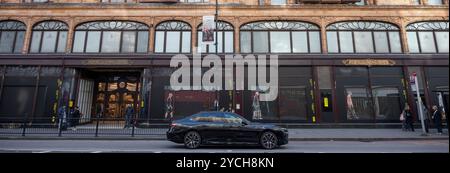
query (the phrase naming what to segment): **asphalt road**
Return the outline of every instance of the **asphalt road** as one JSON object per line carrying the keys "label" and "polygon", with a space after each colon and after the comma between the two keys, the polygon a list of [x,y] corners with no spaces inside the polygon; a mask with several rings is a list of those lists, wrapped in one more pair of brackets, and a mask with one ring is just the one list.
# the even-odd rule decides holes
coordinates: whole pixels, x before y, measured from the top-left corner
{"label": "asphalt road", "polygon": [[428,140],[406,141],[381,141],[369,142],[347,141],[292,141],[287,145],[274,150],[265,150],[258,147],[216,146],[209,146],[194,150],[185,149],[183,145],[175,144],[168,141],[154,141],[132,140],[126,141],[122,140],[118,141],[110,140],[0,140],[0,153],[62,153],[130,153],[449,153],[449,140]]}

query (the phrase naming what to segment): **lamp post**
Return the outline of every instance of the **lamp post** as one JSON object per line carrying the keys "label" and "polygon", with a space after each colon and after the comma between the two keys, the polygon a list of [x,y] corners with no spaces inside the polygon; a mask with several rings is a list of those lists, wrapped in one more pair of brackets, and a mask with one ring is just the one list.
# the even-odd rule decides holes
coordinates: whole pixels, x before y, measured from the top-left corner
{"label": "lamp post", "polygon": [[215,51],[217,55],[218,53],[218,9],[219,7],[218,0],[216,0],[215,7],[215,32],[216,36],[215,37]]}

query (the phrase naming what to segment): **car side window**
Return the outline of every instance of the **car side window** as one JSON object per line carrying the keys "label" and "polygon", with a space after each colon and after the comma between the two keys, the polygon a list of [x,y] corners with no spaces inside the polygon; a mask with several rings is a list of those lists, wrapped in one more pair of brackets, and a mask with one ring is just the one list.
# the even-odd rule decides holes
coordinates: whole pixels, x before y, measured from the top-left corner
{"label": "car side window", "polygon": [[224,113],[224,119],[225,123],[241,124],[243,120],[240,118],[232,114],[228,113]]}

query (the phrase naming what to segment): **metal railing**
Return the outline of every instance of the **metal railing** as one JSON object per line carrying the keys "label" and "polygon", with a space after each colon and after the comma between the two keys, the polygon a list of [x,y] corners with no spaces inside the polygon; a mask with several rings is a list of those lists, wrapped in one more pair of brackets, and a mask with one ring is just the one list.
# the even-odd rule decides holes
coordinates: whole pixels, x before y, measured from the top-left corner
{"label": "metal railing", "polygon": [[50,117],[46,118],[34,118],[30,119],[25,117],[26,118],[10,117],[0,117],[0,136],[32,136],[77,137],[89,137],[112,136],[128,136],[132,137],[141,136],[158,136],[165,135],[165,132],[168,130],[169,124],[161,126],[161,125],[150,124],[147,119],[132,118],[128,123],[124,118],[82,118],[76,119],[72,118],[60,119]]}

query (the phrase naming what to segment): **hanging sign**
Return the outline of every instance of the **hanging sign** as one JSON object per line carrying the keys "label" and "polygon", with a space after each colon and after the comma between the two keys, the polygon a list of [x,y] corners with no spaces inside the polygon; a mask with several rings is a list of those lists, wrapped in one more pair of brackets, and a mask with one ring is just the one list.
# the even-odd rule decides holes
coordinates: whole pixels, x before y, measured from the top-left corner
{"label": "hanging sign", "polygon": [[215,31],[215,16],[203,16],[202,34],[202,40],[203,44],[213,44],[215,41],[214,33]]}

